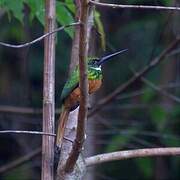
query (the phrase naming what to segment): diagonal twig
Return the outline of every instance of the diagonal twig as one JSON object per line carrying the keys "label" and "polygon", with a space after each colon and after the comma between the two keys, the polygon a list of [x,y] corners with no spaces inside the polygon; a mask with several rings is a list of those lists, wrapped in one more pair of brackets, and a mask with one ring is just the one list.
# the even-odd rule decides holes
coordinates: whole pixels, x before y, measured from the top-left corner
{"label": "diagonal twig", "polygon": [[[143,94],[147,91],[145,90],[136,90],[138,91],[134,91],[130,93],[124,94],[123,94],[120,96],[116,98],[119,100],[131,98],[142,95]],[[170,83],[167,85],[159,85],[158,87],[162,89],[162,90],[167,89],[177,88],[180,87],[180,84],[178,83]]]}
{"label": "diagonal twig", "polygon": [[66,28],[73,26],[80,25],[80,22],[74,22],[76,23],[72,23],[68,25],[65,25],[54,30],[50,32],[46,33],[43,35],[29,42],[21,44],[16,45],[12,44],[4,43],[5,42],[0,42],[0,45],[7,47],[14,48],[19,49],[17,48],[22,48],[33,45],[34,44],[42,40],[48,36],[49,36],[60,31],[65,29]]}
{"label": "diagonal twig", "polygon": [[176,102],[176,103],[180,103],[180,98],[178,98],[178,97],[171,94],[166,91],[158,86],[157,86],[148,80],[143,77],[141,77],[141,81],[148,85],[150,87],[158,92],[160,93],[158,94],[161,94]]}
{"label": "diagonal twig", "polygon": [[29,161],[36,156],[40,154],[41,150],[41,148],[38,148],[25,155],[19,158],[17,158],[17,159],[2,166],[0,166],[0,173],[4,173],[19,166],[28,161]]}
{"label": "diagonal twig", "polygon": [[11,113],[25,114],[29,114],[27,115],[32,114],[37,115],[42,114],[42,110],[41,108],[25,107],[10,106],[6,105],[0,105],[0,112]]}
{"label": "diagonal twig", "polygon": [[153,10],[169,10],[180,11],[180,7],[164,6],[160,6],[144,5],[126,5],[118,4],[104,3],[98,2],[91,0],[89,0],[90,4],[102,7],[118,8],[125,9],[138,9],[142,10],[146,9]]}
{"label": "diagonal twig", "polygon": [[140,78],[146,74],[159,64],[159,63],[163,61],[167,54],[168,55],[180,42],[180,37],[179,37],[169,45],[159,56],[154,59],[147,65],[141,70],[138,72],[126,82],[115,89],[112,93],[108,95],[97,103],[95,107],[92,109],[88,115],[89,116],[91,116],[97,112],[108,103],[114,99],[121,93],[128,89],[130,85],[131,85]]}
{"label": "diagonal twig", "polygon": [[[42,114],[42,110],[41,108],[25,107],[20,107],[4,105],[0,105],[0,112],[7,113],[15,113],[19,114],[34,115],[40,115]],[[118,101],[119,100],[135,97],[141,95],[145,93],[145,90],[138,90],[127,94],[124,94],[118,97]],[[162,90],[167,89],[175,88],[180,87],[180,84],[178,83],[170,83],[167,85],[159,85],[158,87],[162,89]],[[60,113],[60,109],[56,108],[58,109],[55,109],[55,114],[59,114]]]}
{"label": "diagonal twig", "polygon": [[52,136],[56,136],[56,134],[43,132],[37,131],[29,131],[15,130],[2,130],[1,132],[0,130],[0,134],[26,134],[41,135]]}

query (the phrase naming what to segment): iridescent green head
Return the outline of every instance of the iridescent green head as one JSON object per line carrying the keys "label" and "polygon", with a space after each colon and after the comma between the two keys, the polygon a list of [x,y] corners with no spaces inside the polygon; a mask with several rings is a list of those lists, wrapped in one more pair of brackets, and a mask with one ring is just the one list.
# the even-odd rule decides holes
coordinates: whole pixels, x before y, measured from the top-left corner
{"label": "iridescent green head", "polygon": [[128,50],[129,49],[123,49],[125,50],[121,50],[112,54],[110,54],[106,56],[99,58],[95,57],[91,58],[88,58],[88,66],[99,67],[106,62],[110,60],[114,57]]}
{"label": "iridescent green head", "polygon": [[100,59],[101,58],[93,57],[89,57],[88,60],[88,66],[99,67],[98,63]]}

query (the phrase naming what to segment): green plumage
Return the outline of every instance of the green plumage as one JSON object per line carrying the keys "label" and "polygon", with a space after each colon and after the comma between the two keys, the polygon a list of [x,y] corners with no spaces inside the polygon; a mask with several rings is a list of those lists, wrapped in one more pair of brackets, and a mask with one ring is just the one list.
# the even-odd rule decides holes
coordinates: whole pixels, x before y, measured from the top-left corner
{"label": "green plumage", "polygon": [[[125,49],[117,52],[100,58],[92,57],[87,59],[88,63],[88,80],[93,80],[102,79],[102,75],[101,66],[103,64],[107,61],[113,57],[117,56],[117,55],[122,53],[123,52],[127,51],[127,49]],[[61,102],[65,102],[64,101],[77,86],[78,88],[79,82],[79,68],[77,65],[74,70],[71,74],[64,87],[62,91],[61,98]]]}
{"label": "green plumage", "polygon": [[[61,98],[62,103],[77,86],[78,88],[79,82],[79,68],[77,65],[74,70],[71,74],[64,87],[62,91]],[[102,74],[101,67],[99,67],[95,65],[90,61],[92,60],[88,61],[88,80],[102,79]]]}
{"label": "green plumage", "polygon": [[[79,86],[79,68],[77,65],[74,70],[71,74],[64,87],[62,91],[61,98],[62,107],[60,116],[59,121],[56,138],[56,154],[58,157],[61,149],[62,142],[64,135],[66,125],[70,111],[76,108],[79,104],[79,91],[74,93],[71,92],[73,92],[74,89]],[[88,72],[89,88],[89,92],[92,93],[96,91],[101,85],[101,81],[91,81],[94,80],[100,80],[102,79],[102,75],[101,66],[102,64],[110,59],[115,56],[127,50],[123,50],[100,58],[88,58]],[[67,98],[71,93],[73,94],[71,95],[69,99]]]}
{"label": "green plumage", "polygon": [[78,86],[79,80],[79,69],[77,65],[76,67],[72,73],[71,74],[69,78],[66,82],[61,94],[61,101],[64,101],[64,98],[65,100],[67,96]]}

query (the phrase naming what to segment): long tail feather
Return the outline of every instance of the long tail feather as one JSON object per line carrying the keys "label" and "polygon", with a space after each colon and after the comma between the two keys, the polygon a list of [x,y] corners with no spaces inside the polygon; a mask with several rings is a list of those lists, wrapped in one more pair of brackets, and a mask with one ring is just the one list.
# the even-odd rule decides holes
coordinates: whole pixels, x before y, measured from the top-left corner
{"label": "long tail feather", "polygon": [[63,106],[62,105],[61,113],[58,124],[57,132],[56,137],[56,145],[58,149],[61,149],[62,142],[64,135],[64,133],[66,125],[68,118],[69,113],[69,109],[68,109]]}
{"label": "long tail feather", "polygon": [[56,171],[58,166],[60,155],[62,143],[64,135],[65,129],[67,123],[69,112],[70,112],[69,109],[65,108],[62,104],[60,119],[59,117],[58,124],[56,138],[55,154],[54,157],[54,171]]}

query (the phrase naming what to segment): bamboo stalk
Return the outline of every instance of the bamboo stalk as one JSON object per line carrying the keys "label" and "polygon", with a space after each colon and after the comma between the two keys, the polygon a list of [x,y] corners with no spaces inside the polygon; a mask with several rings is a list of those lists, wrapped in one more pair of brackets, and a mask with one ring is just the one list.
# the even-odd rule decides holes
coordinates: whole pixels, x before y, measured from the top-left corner
{"label": "bamboo stalk", "polygon": [[[43,132],[52,133],[54,133],[54,122],[55,116],[54,118],[55,113],[54,102],[54,92],[55,70],[55,36],[54,34],[45,38],[44,45],[45,45],[44,58],[44,77],[43,98]],[[42,166],[41,179],[44,180],[53,180],[54,178],[53,170],[54,160],[54,137],[47,136],[43,136],[42,141]],[[55,0],[46,0],[45,3],[45,33],[54,31],[55,26]]]}

